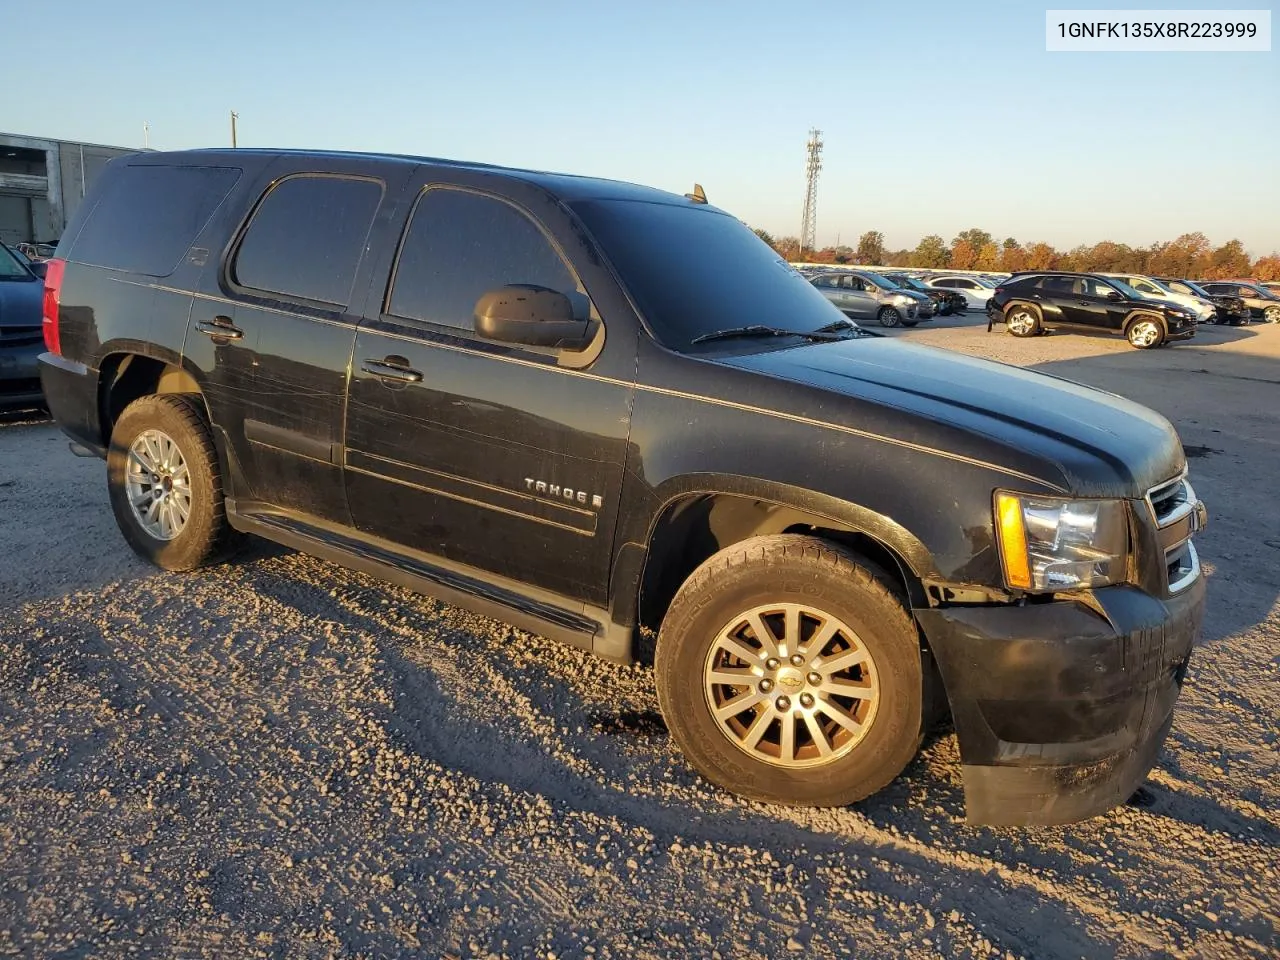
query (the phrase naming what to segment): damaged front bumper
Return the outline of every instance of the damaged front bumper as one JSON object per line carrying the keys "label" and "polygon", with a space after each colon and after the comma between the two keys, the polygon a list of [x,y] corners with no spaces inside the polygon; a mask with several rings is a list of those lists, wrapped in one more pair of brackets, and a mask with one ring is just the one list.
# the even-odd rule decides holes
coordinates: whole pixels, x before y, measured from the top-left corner
{"label": "damaged front bumper", "polygon": [[1069,600],[1001,606],[957,606],[915,611],[940,670],[950,703],[961,755],[967,818],[971,823],[994,825],[1048,825],[1074,822],[1104,813],[1133,794],[1151,769],[1172,723],[1172,712],[1203,623],[1205,586],[1202,576],[1176,596],[1162,600],[1129,585],[1093,592],[1094,604]]}

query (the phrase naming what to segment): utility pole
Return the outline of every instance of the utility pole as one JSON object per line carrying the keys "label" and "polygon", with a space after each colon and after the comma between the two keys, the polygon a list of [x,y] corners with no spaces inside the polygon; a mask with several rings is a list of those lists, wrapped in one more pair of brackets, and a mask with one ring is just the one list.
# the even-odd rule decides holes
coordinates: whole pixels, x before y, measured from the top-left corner
{"label": "utility pole", "polygon": [[816,246],[817,182],[821,164],[821,156],[823,145],[821,138],[821,130],[811,128],[807,145],[807,185],[803,210],[800,243],[801,260],[806,248],[813,250]]}
{"label": "utility pole", "polygon": [[237,133],[236,122],[238,118],[238,114],[233,110],[230,112],[231,134],[231,144],[233,148],[237,148]]}

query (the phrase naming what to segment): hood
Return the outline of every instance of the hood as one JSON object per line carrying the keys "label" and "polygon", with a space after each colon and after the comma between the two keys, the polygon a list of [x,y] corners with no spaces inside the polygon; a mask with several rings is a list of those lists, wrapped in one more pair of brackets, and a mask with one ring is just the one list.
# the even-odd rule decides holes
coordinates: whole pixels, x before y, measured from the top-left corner
{"label": "hood", "polygon": [[[821,420],[931,447],[1036,478],[1077,496],[1143,497],[1148,489],[1177,475],[1185,466],[1185,455],[1173,426],[1156,412],[1118,396],[1052,376],[952,352],[879,337],[857,339],[720,358],[715,362],[799,383],[853,400],[847,404],[817,403]],[[945,483],[945,471],[936,480]]]}
{"label": "hood", "polygon": [[0,280],[0,327],[29,326],[41,326],[42,320],[44,283],[37,280]]}

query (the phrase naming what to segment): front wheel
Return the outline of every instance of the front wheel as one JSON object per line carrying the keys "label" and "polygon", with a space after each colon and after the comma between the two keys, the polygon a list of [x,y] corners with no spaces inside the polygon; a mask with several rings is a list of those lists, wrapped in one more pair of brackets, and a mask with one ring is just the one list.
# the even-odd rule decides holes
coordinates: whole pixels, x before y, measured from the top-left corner
{"label": "front wheel", "polygon": [[1159,322],[1150,318],[1142,317],[1132,322],[1125,333],[1130,344],[1139,349],[1149,349],[1159,346],[1164,340],[1163,330]]}
{"label": "front wheel", "polygon": [[902,317],[898,310],[890,306],[885,306],[879,310],[877,317],[879,324],[884,327],[895,327],[900,325],[902,321]]}
{"label": "front wheel", "polygon": [[724,549],[703,563],[680,589],[661,626],[654,660],[659,705],[678,745],[694,767],[711,782],[748,798],[793,805],[844,805],[869,796],[890,783],[916,754],[922,734],[922,665],[916,628],[884,572],[827,541],[796,535],[759,537]]}
{"label": "front wheel", "polygon": [[1270,323],[1280,323],[1280,306],[1273,306],[1265,309],[1264,314],[1264,319]]}
{"label": "front wheel", "polygon": [[219,462],[201,402],[194,394],[150,395],[130,403],[113,427],[107,459],[108,493],[115,518],[127,542],[141,557],[167,570],[190,570],[214,560],[232,546],[235,536],[226,519]]}

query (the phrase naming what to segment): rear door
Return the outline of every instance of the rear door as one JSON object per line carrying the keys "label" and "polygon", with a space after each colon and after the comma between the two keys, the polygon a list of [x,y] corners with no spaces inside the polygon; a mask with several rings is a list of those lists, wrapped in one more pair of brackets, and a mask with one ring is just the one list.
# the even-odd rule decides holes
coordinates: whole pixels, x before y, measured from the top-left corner
{"label": "rear door", "polygon": [[1103,330],[1120,329],[1126,309],[1120,304],[1107,298],[1107,293],[1118,291],[1100,279],[1089,277],[1071,278],[1071,294],[1063,299],[1062,305],[1064,313],[1072,324],[1093,329]]}
{"label": "rear door", "polygon": [[[440,557],[588,602],[604,602],[629,431],[637,332],[601,316],[585,278],[607,276],[574,220],[539,188],[508,179],[453,171],[425,174],[409,187],[409,218],[377,303],[372,300],[356,338],[347,415],[346,483],[353,521],[360,531],[408,549]],[[596,341],[585,351],[569,352],[488,341],[474,333],[474,305],[485,291],[515,283],[534,284],[566,293],[582,314],[600,322]]]}
{"label": "rear door", "polygon": [[842,310],[856,317],[866,319],[874,318],[878,307],[877,303],[873,298],[867,282],[862,278],[851,275],[847,275],[840,278],[840,306]]}
{"label": "rear door", "polygon": [[[343,524],[350,524],[343,484],[342,435],[347,373],[356,326],[350,304],[362,302],[369,275],[364,253],[375,218],[388,208],[411,167],[309,157],[302,168],[290,157],[269,168],[258,184],[255,201],[220,262],[214,259],[205,284],[209,295],[196,300],[187,341],[188,353],[229,400],[218,420],[236,457],[239,486],[234,492],[240,509],[269,508]],[[388,184],[387,168],[400,180]]]}

